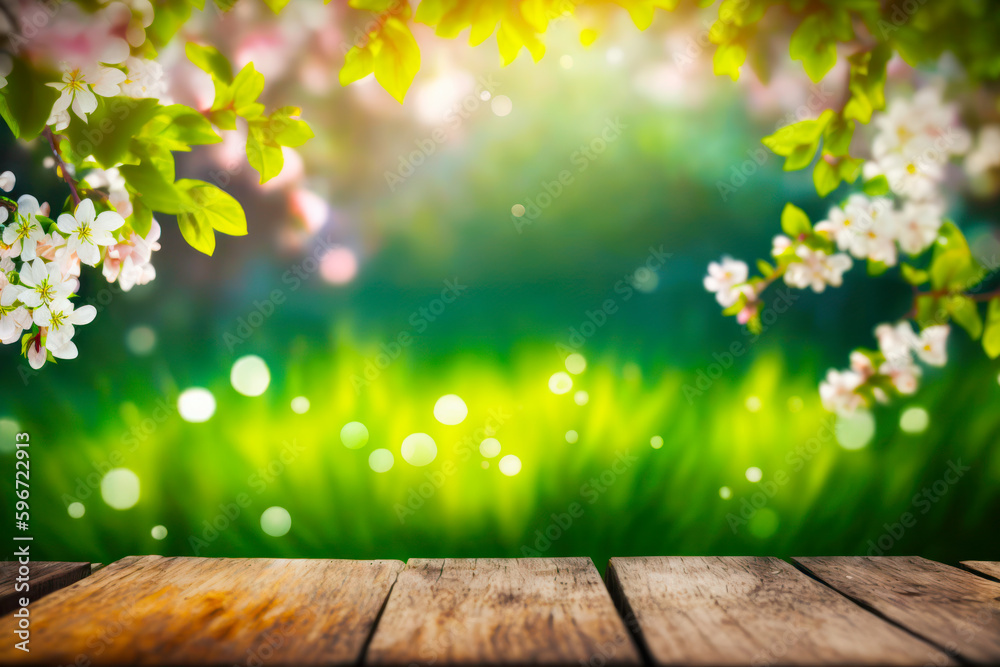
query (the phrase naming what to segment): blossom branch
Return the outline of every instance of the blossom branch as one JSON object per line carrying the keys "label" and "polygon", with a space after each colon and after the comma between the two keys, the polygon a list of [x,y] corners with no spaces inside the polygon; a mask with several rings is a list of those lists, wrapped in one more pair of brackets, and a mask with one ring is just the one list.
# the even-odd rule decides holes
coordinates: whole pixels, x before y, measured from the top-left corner
{"label": "blossom branch", "polygon": [[67,164],[65,163],[57,146],[54,135],[50,127],[47,126],[43,132],[47,139],[57,165],[58,170],[63,179],[69,187],[75,204],[80,204],[81,200],[78,191],[76,182],[70,175]]}

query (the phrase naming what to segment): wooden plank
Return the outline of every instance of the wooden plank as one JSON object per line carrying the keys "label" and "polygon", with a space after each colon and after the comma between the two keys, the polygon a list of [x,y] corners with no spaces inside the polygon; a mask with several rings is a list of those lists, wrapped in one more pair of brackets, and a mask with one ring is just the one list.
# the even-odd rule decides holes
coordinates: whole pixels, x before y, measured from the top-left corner
{"label": "wooden plank", "polygon": [[79,562],[50,562],[40,561],[27,564],[28,572],[27,591],[17,591],[18,584],[24,584],[23,577],[20,573],[21,564],[16,561],[1,561],[0,566],[0,615],[7,614],[20,606],[19,599],[26,597],[33,602],[48,594],[65,587],[89,575],[91,571],[91,564]]}
{"label": "wooden plank", "polygon": [[659,665],[702,665],[718,667],[753,665],[901,665],[954,664],[946,655],[919,639],[881,619],[776,558],[740,557],[652,557],[644,558],[611,558],[607,572],[608,586],[624,618],[633,620],[653,662]]}
{"label": "wooden plank", "polygon": [[802,567],[832,587],[871,608],[914,633],[927,639],[949,652],[971,662],[997,664],[1000,660],[1000,584],[959,569],[918,557],[851,557],[847,558],[805,558],[795,559]]}
{"label": "wooden plank", "polygon": [[961,561],[961,564],[968,569],[979,574],[987,576],[1000,581],[1000,562],[982,561]]}
{"label": "wooden plank", "polygon": [[587,558],[531,558],[527,559],[411,559],[397,581],[369,647],[366,664],[399,666],[418,665],[639,665],[640,656],[592,562]]}
{"label": "wooden plank", "polygon": [[[121,559],[73,586],[48,596],[31,608],[31,653],[16,650],[9,639],[0,645],[0,664],[181,665],[356,665],[402,562],[392,561],[173,558],[144,556]],[[14,629],[13,616],[0,618],[0,635],[11,638]]]}

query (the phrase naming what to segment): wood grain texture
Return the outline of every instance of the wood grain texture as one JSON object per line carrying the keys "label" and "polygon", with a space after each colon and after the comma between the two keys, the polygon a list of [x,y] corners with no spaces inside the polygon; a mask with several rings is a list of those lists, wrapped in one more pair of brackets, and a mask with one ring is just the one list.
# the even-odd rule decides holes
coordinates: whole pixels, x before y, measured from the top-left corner
{"label": "wood grain texture", "polygon": [[[169,558],[142,555],[118,561],[70,587],[48,596],[32,607],[31,654],[15,650],[10,640],[0,644],[0,664],[45,664],[148,665],[341,665],[356,664],[402,563],[397,561]],[[13,637],[13,617],[0,618],[0,635]]]}
{"label": "wood grain texture", "polygon": [[1,561],[0,566],[0,615],[7,614],[19,606],[19,598],[28,597],[33,603],[48,594],[65,587],[89,575],[92,569],[90,563],[70,562],[31,562],[28,566],[28,591],[18,591],[14,588],[18,582],[20,563],[16,561]]}
{"label": "wood grain texture", "polygon": [[1000,663],[1000,584],[959,569],[918,557],[851,557],[847,558],[800,558],[794,560],[815,576],[837,590],[866,605],[912,632],[933,642],[949,652],[974,663],[993,664]]}
{"label": "wood grain texture", "polygon": [[653,557],[645,558],[612,558],[606,573],[609,590],[629,624],[635,624],[653,662],[660,665],[756,666],[775,665],[900,665],[955,664],[937,649],[874,615],[778,559],[751,557]]}
{"label": "wood grain texture", "polygon": [[587,558],[535,558],[527,559],[411,559],[397,581],[368,649],[366,664],[399,666],[412,665],[639,665],[641,660],[628,630],[620,619],[593,563]]}
{"label": "wood grain texture", "polygon": [[961,561],[961,564],[968,569],[973,571],[979,574],[987,576],[1000,581],[1000,562],[982,561]]}

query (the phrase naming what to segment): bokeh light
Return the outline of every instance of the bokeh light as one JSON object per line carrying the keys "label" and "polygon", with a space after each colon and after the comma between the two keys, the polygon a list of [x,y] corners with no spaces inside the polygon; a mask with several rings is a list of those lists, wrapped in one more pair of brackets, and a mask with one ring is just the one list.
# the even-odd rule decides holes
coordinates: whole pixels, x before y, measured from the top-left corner
{"label": "bokeh light", "polygon": [[654,435],[650,440],[650,444],[653,449],[659,449],[663,447],[664,441],[662,437],[658,435]]}
{"label": "bokeh light", "polygon": [[270,383],[270,373],[266,362],[260,357],[256,355],[247,355],[240,358],[233,364],[230,376],[231,384],[236,391],[246,396],[253,397],[262,395],[267,389]]}
{"label": "bokeh light", "polygon": [[505,95],[500,95],[493,98],[491,102],[491,107],[494,114],[500,117],[505,117],[511,113],[513,105],[511,99]]}
{"label": "bokeh light", "polygon": [[722,486],[719,490],[719,495],[721,499],[727,500],[732,497],[732,493],[731,489],[727,486]]}
{"label": "bokeh light", "polygon": [[349,449],[358,449],[363,447],[369,442],[369,432],[366,426],[360,422],[354,421],[346,424],[341,429],[340,436],[342,444]]}
{"label": "bokeh light", "polygon": [[441,423],[447,425],[458,425],[464,421],[468,413],[468,409],[463,399],[455,394],[449,394],[440,397],[436,402],[433,409],[434,417]]}
{"label": "bokeh light", "polygon": [[745,474],[746,479],[751,482],[756,483],[761,481],[763,475],[762,471],[759,467],[753,466],[746,469]]}
{"label": "bokeh light", "polygon": [[565,433],[565,439],[567,443],[571,444],[575,444],[579,439],[579,433],[575,430],[570,430]]}
{"label": "bokeh light", "polygon": [[747,410],[753,413],[759,412],[762,406],[762,402],[760,398],[755,395],[751,395],[746,398],[745,402],[745,406]]}
{"label": "bokeh light", "polygon": [[551,376],[548,383],[549,389],[555,394],[560,395],[568,393],[573,388],[573,381],[568,373],[560,371]]}
{"label": "bokeh light", "polygon": [[501,473],[507,476],[515,476],[521,471],[522,467],[521,459],[514,455],[506,455],[499,460],[498,467]]}
{"label": "bokeh light", "polygon": [[401,455],[404,460],[411,465],[418,467],[424,466],[432,462],[437,457],[437,448],[435,442],[428,434],[422,433],[413,433],[404,439],[401,446]]}
{"label": "bokeh light", "polygon": [[836,440],[841,447],[847,450],[857,450],[866,447],[875,435],[876,425],[875,420],[870,411],[859,409],[852,413],[838,415],[835,428]]}
{"label": "bokeh light", "polygon": [[156,344],[156,336],[155,332],[151,327],[143,325],[138,325],[128,330],[125,341],[129,351],[137,356],[144,356],[152,352]]}
{"label": "bokeh light", "polygon": [[911,434],[919,434],[924,432],[929,425],[930,419],[928,412],[924,408],[915,406],[907,408],[901,415],[900,420],[900,428],[904,431]]}
{"label": "bokeh light", "polygon": [[289,531],[291,527],[291,518],[289,512],[281,506],[273,506],[268,508],[262,513],[260,521],[262,530],[267,534],[274,537],[280,537],[286,535]]}
{"label": "bokeh light", "polygon": [[114,509],[121,510],[126,510],[136,506],[140,496],[140,480],[134,472],[126,468],[116,468],[107,472],[100,482],[101,495],[105,503]]}
{"label": "bokeh light", "polygon": [[214,396],[209,390],[199,387],[193,387],[183,391],[178,398],[178,411],[183,420],[193,423],[202,423],[208,421],[216,411],[216,402]]}
{"label": "bokeh light", "polygon": [[582,406],[586,405],[589,401],[589,393],[583,390],[579,390],[574,395],[574,401],[577,405]]}
{"label": "bokeh light", "polygon": [[73,502],[68,505],[67,509],[68,515],[72,518],[76,519],[80,518],[84,516],[86,510],[84,505],[80,502]]}
{"label": "bokeh light", "polygon": [[308,398],[304,396],[298,396],[293,398],[290,405],[293,412],[297,414],[304,414],[308,412],[311,404]]}
{"label": "bokeh light", "polygon": [[565,358],[565,366],[567,371],[575,375],[581,374],[586,370],[587,364],[585,357],[578,353],[572,353]]}
{"label": "bokeh light", "polygon": [[394,457],[391,451],[383,448],[379,448],[372,451],[368,459],[369,466],[375,473],[382,473],[386,472],[392,468],[394,464]]}
{"label": "bokeh light", "polygon": [[358,269],[358,262],[353,250],[343,246],[336,246],[327,250],[323,255],[320,261],[320,272],[322,279],[331,284],[342,285],[350,282],[356,276]]}
{"label": "bokeh light", "polygon": [[161,540],[165,539],[168,533],[167,528],[162,525],[155,525],[151,530],[151,536],[156,540]]}
{"label": "bokeh light", "polygon": [[481,455],[486,458],[493,458],[500,454],[501,448],[501,444],[496,438],[486,438],[480,443],[479,450]]}

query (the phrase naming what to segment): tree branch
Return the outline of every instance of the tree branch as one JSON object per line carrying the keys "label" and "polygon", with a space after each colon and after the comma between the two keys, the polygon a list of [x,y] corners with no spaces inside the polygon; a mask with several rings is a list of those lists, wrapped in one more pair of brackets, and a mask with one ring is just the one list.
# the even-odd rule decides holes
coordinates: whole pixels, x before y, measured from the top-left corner
{"label": "tree branch", "polygon": [[58,172],[69,187],[75,204],[79,204],[81,200],[78,191],[76,182],[70,175],[67,165],[62,158],[54,137],[51,127],[46,126],[43,133],[47,139],[57,164]]}

